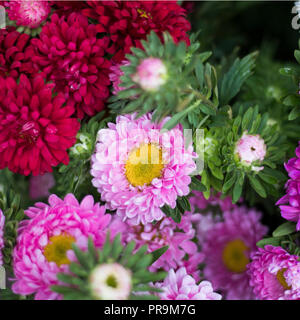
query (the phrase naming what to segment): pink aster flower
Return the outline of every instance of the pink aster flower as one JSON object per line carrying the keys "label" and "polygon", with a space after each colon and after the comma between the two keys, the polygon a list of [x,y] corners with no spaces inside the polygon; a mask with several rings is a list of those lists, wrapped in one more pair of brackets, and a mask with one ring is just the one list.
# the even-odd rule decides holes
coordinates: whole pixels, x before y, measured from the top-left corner
{"label": "pink aster flower", "polygon": [[51,7],[48,1],[20,0],[13,0],[5,2],[5,6],[9,8],[7,11],[9,19],[16,21],[17,26],[27,26],[31,28],[35,28],[39,27],[42,22],[46,20],[51,11]]}
{"label": "pink aster flower", "polygon": [[143,90],[150,91],[155,91],[159,89],[166,81],[167,75],[167,69],[163,62],[159,59],[150,57],[143,60],[137,68],[137,72],[132,76],[133,81],[140,85]]}
{"label": "pink aster flower", "polygon": [[255,295],[262,300],[300,300],[300,266],[299,257],[288,253],[283,248],[266,245],[263,250],[260,248],[251,255],[252,261],[248,266],[248,273],[250,277],[250,284],[253,288]]}
{"label": "pink aster flower", "polygon": [[251,135],[247,134],[247,130],[237,143],[236,146],[235,150],[235,154],[237,154],[240,160],[244,165],[248,166],[252,166],[252,170],[256,171],[260,171],[263,170],[263,167],[259,167],[255,166],[252,165],[253,162],[259,161],[259,162],[264,160],[266,153],[266,145],[263,139],[258,135]]}
{"label": "pink aster flower", "polygon": [[150,253],[164,246],[169,246],[168,250],[156,261],[150,266],[149,270],[154,272],[162,268],[167,271],[171,269],[177,270],[179,267],[186,266],[187,271],[197,280],[199,280],[199,270],[198,265],[203,262],[203,254],[199,253],[197,246],[193,241],[195,234],[191,221],[192,214],[189,213],[182,216],[182,220],[179,224],[175,223],[171,218],[166,217],[154,224],[153,223],[134,225],[130,219],[124,222],[117,216],[114,217],[110,226],[110,230],[113,236],[121,231],[122,237],[121,235],[122,242],[126,245],[132,240],[136,242],[136,246],[135,250],[146,244],[148,247],[148,252]]}
{"label": "pink aster flower", "polygon": [[49,190],[55,185],[55,181],[52,173],[46,173],[43,175],[33,176],[30,178],[29,185],[29,192],[30,198],[34,200],[37,199],[48,197],[50,194]]}
{"label": "pink aster flower", "polygon": [[110,67],[111,73],[109,74],[109,78],[113,85],[113,95],[117,95],[119,91],[123,90],[123,87],[120,87],[121,82],[120,77],[124,75],[124,73],[121,69],[120,67],[122,66],[126,66],[130,64],[130,62],[126,60],[123,60],[120,64],[116,64]]}
{"label": "pink aster flower", "polygon": [[39,300],[52,299],[60,299],[59,295],[51,291],[50,287],[59,283],[56,276],[59,272],[68,272],[68,265],[75,257],[71,248],[73,243],[83,250],[87,249],[88,238],[91,237],[94,242],[96,247],[100,248],[104,244],[105,238],[106,228],[110,221],[110,215],[105,214],[105,207],[94,203],[92,196],[87,196],[79,203],[72,194],[69,194],[62,200],[55,195],[49,196],[49,205],[44,203],[36,203],[34,207],[29,208],[25,213],[31,219],[23,221],[19,229],[19,233],[13,255],[13,265],[15,277],[15,282],[12,287],[13,293],[24,295],[35,294],[35,299]]}
{"label": "pink aster flower", "polygon": [[132,219],[136,225],[140,223],[146,224],[155,220],[159,222],[164,216],[161,208],[166,204],[175,209],[177,196],[184,196],[189,194],[190,174],[197,168],[193,159],[198,156],[193,152],[192,144],[185,148],[183,132],[180,126],[166,132],[161,130],[168,117],[159,124],[151,122],[152,114],[147,114],[135,120],[136,114],[131,115],[118,116],[115,124],[110,122],[107,129],[101,129],[98,133],[98,139],[92,161],[91,173],[93,177],[92,183],[98,190],[101,195],[102,200],[107,202],[108,207],[113,210],[117,209],[117,214],[124,219]]}
{"label": "pink aster flower", "polygon": [[221,300],[222,296],[219,294],[214,292],[211,283],[207,281],[203,281],[197,286],[195,279],[187,273],[186,269],[183,267],[175,272],[172,268],[169,272],[164,282],[155,284],[155,287],[163,289],[163,292],[158,294],[162,300]]}
{"label": "pink aster flower", "polygon": [[246,271],[246,267],[249,262],[251,252],[257,250],[256,243],[267,233],[267,228],[260,223],[261,214],[255,210],[244,207],[238,207],[232,211],[224,213],[223,217],[224,221],[218,222],[210,229],[207,231],[203,245],[202,251],[205,256],[205,261],[204,275],[206,279],[212,282],[214,288],[222,290],[228,300],[243,299],[253,299],[253,294],[252,289],[249,285],[249,277]]}
{"label": "pink aster flower", "polygon": [[291,179],[287,181],[286,188],[286,194],[282,198],[277,201],[276,205],[280,205],[281,214],[283,218],[292,221],[297,222],[296,228],[298,232],[300,229],[300,141],[299,145],[296,149],[296,157],[289,160],[285,167]]}
{"label": "pink aster flower", "polygon": [[3,265],[3,259],[2,250],[4,247],[4,229],[5,221],[5,217],[3,213],[0,208],[0,266]]}

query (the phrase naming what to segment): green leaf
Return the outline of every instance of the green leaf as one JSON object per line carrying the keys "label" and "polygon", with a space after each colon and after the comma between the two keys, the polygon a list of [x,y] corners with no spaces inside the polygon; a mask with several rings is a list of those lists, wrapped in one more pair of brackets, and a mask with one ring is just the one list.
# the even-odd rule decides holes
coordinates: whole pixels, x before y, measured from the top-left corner
{"label": "green leaf", "polygon": [[252,73],[255,66],[255,63],[258,53],[257,51],[246,56],[242,59],[237,58],[232,66],[229,70],[224,76],[221,81],[220,88],[220,104],[225,105],[229,103],[231,99],[237,95],[241,88],[243,84],[249,77]]}
{"label": "green leaf", "polygon": [[206,191],[206,188],[197,177],[193,176],[191,180],[191,184],[189,186],[192,191],[194,190],[203,192]]}
{"label": "green leaf", "polygon": [[281,225],[272,233],[273,237],[280,237],[291,234],[292,233],[296,231],[296,224],[292,222],[286,222]]}
{"label": "green leaf", "polygon": [[300,115],[300,111],[299,107],[294,107],[296,108],[293,108],[288,117],[288,120],[291,121],[297,119]]}
{"label": "green leaf", "polygon": [[168,250],[169,246],[165,246],[163,247],[162,247],[152,252],[151,251],[152,259],[152,264],[157,260]]}
{"label": "green leaf", "polygon": [[258,179],[257,179],[253,176],[249,175],[248,177],[251,185],[256,192],[263,198],[266,198],[266,192],[264,188],[261,183],[260,183]]}
{"label": "green leaf", "polygon": [[265,238],[257,242],[256,245],[261,248],[264,248],[265,245],[269,245],[278,246],[280,245],[280,240],[278,238],[274,238],[270,237],[269,238]]}

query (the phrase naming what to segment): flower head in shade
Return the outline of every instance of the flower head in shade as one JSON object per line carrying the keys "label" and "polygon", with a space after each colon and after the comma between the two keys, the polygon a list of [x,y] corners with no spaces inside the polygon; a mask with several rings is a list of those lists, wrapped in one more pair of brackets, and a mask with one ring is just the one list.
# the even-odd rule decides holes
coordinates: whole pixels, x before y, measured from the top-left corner
{"label": "flower head in shade", "polygon": [[250,254],[257,249],[256,244],[267,232],[267,228],[260,223],[261,214],[254,210],[243,207],[239,207],[231,211],[225,212],[223,216],[224,221],[215,223],[213,227],[207,231],[203,245],[203,252],[205,256],[204,264],[205,262],[204,274],[205,278],[213,283],[214,288],[222,290],[228,300],[241,299],[251,299],[253,296],[252,289],[249,285],[249,277],[246,271],[246,267],[250,260]]}
{"label": "flower head in shade", "polygon": [[282,198],[277,201],[276,205],[279,205],[281,212],[282,217],[288,220],[292,221],[297,222],[296,228],[299,232],[300,228],[300,141],[299,145],[296,149],[296,158],[291,158],[285,166],[289,176],[291,179],[287,181],[286,188],[286,194]]}
{"label": "flower head in shade", "polygon": [[52,174],[53,173],[46,173],[43,175],[33,176],[30,178],[29,185],[29,192],[30,198],[34,200],[42,198],[48,197],[50,194],[49,190],[55,185],[55,180]]}
{"label": "flower head in shade", "polygon": [[0,78],[0,96],[3,97],[0,101],[0,169],[7,167],[9,170],[26,175],[32,174],[37,175],[52,171],[52,167],[56,166],[60,163],[68,164],[69,159],[67,151],[76,141],[76,135],[80,125],[76,119],[70,117],[75,110],[70,106],[64,106],[65,100],[63,95],[59,94],[54,97],[52,95],[53,84],[46,84],[42,76],[38,75],[29,80],[25,75],[21,74],[19,84],[12,78]]}
{"label": "flower head in shade", "polygon": [[111,71],[110,75],[109,73],[109,78],[113,85],[113,94],[115,95],[119,94],[117,93],[123,89],[124,88],[120,87],[121,81],[121,79],[120,79],[124,74],[120,67],[123,66],[130,65],[130,62],[126,60],[123,60],[121,63],[112,65],[110,69]]}
{"label": "flower head in shade", "polygon": [[4,247],[4,229],[5,221],[5,217],[3,213],[0,208],[0,266],[3,265],[3,259],[2,250]]}
{"label": "flower head in shade", "polygon": [[32,59],[40,68],[46,79],[53,81],[55,85],[55,91],[63,93],[66,98],[69,105],[76,107],[78,117],[83,118],[84,115],[92,116],[104,108],[106,98],[110,95],[108,87],[110,84],[109,76],[111,63],[104,57],[109,41],[108,37],[96,38],[97,33],[95,25],[89,24],[87,18],[75,12],[67,16],[60,17],[56,14],[53,14],[50,21],[44,25],[40,34],[39,39],[32,39]]}
{"label": "flower head in shade", "polygon": [[131,223],[131,219],[124,222],[117,216],[113,219],[110,228],[112,234],[116,234],[117,232],[121,232],[122,236],[121,238],[123,243],[126,244],[133,240],[136,244],[135,250],[146,244],[148,248],[149,253],[153,252],[165,246],[169,247],[167,251],[156,261],[151,266],[149,270],[154,272],[162,268],[167,271],[171,269],[177,270],[179,267],[186,266],[187,271],[197,280],[199,280],[199,270],[198,266],[203,262],[203,254],[199,253],[198,250],[197,245],[192,241],[195,235],[195,231],[192,226],[191,219],[192,215],[191,213],[182,215],[182,219],[179,224],[175,223],[171,218],[166,217],[154,224],[150,223],[143,225],[144,224],[135,225]]}
{"label": "flower head in shade", "polygon": [[92,272],[90,276],[90,285],[92,293],[95,299],[108,300],[127,300],[131,292],[132,284],[131,274],[130,270],[125,269],[123,266],[117,263],[112,263],[110,264],[103,264],[96,267]]}
{"label": "flower head in shade", "polygon": [[263,167],[254,166],[253,163],[258,161],[259,162],[263,161],[266,155],[266,145],[263,139],[258,135],[250,135],[246,132],[244,132],[243,136],[239,139],[236,145],[235,153],[243,165],[247,166],[251,166],[252,170],[259,171],[263,170]]}
{"label": "flower head in shade", "polygon": [[140,223],[146,224],[155,220],[159,222],[165,215],[160,208],[166,204],[175,209],[177,196],[184,196],[189,193],[190,175],[196,168],[193,158],[197,156],[193,151],[192,144],[186,147],[182,129],[178,126],[169,131],[161,131],[166,119],[159,124],[151,122],[152,114],[147,114],[135,120],[136,114],[118,116],[115,123],[108,123],[109,129],[101,129],[98,133],[98,139],[92,161],[91,173],[93,177],[92,183],[98,190],[103,201],[106,201],[110,209],[116,209],[118,215],[124,219],[132,219],[136,225]]}
{"label": "flower head in shade", "polygon": [[159,59],[150,57],[143,60],[137,68],[137,72],[132,76],[133,81],[139,84],[142,89],[148,91],[155,91],[159,89],[166,81],[167,75],[167,70],[165,64]]}
{"label": "flower head in shade", "polygon": [[31,28],[35,28],[39,27],[42,22],[46,20],[51,11],[51,7],[48,1],[26,0],[12,0],[10,1],[6,1],[4,5],[8,8],[7,10],[8,16],[10,20],[14,20],[18,26],[27,26]]}
{"label": "flower head in shade", "polygon": [[141,40],[145,39],[148,34],[153,30],[162,38],[163,32],[169,32],[176,43],[183,40],[189,43],[187,32],[191,28],[190,24],[186,18],[185,10],[178,5],[175,1],[88,1],[89,9],[84,9],[83,13],[89,17],[98,20],[97,31],[101,33],[108,34],[113,44],[110,49],[111,53],[115,53],[113,59],[118,62],[124,59],[125,54],[129,53],[132,46],[142,48]]}
{"label": "flower head in shade", "polygon": [[193,208],[194,212],[200,210],[201,212],[204,211],[211,209],[211,207],[219,207],[219,208],[222,212],[224,211],[228,211],[233,209],[236,208],[236,205],[232,203],[232,198],[229,196],[224,197],[226,198],[222,198],[222,194],[220,192],[215,194],[211,194],[209,198],[210,199],[205,199],[205,198],[202,192],[193,190],[193,196],[189,198],[190,203]]}
{"label": "flower head in shade", "polygon": [[94,203],[92,196],[87,196],[79,203],[72,194],[69,194],[62,200],[55,195],[49,196],[49,204],[37,203],[25,212],[30,219],[22,222],[13,255],[13,263],[15,278],[15,282],[12,287],[13,293],[24,295],[35,294],[35,299],[55,299],[60,297],[57,294],[51,291],[50,287],[59,283],[56,276],[60,272],[68,272],[68,266],[74,259],[74,254],[71,249],[73,243],[83,250],[87,249],[88,238],[91,237],[96,247],[100,248],[104,244],[106,229],[110,221],[110,215],[105,214],[105,208],[98,203]]}
{"label": "flower head in shade", "polygon": [[189,275],[184,267],[182,267],[175,272],[172,268],[169,272],[168,275],[164,281],[156,283],[154,287],[160,288],[164,291],[158,294],[162,300],[219,300],[222,298],[220,294],[214,292],[211,283],[207,281],[202,281],[197,286],[195,279],[190,275]]}
{"label": "flower head in shade", "polygon": [[260,248],[252,254],[252,261],[248,266],[248,271],[250,278],[250,284],[253,288],[254,292],[258,299],[267,300],[300,300],[300,264],[299,257],[288,253],[283,248],[266,245],[264,249]]}
{"label": "flower head in shade", "polygon": [[0,29],[0,76],[9,76],[17,79],[21,72],[29,75],[37,73],[38,69],[34,65],[31,60],[31,55],[27,48],[30,42],[30,36],[24,33],[20,33],[13,27],[8,27],[5,29]]}

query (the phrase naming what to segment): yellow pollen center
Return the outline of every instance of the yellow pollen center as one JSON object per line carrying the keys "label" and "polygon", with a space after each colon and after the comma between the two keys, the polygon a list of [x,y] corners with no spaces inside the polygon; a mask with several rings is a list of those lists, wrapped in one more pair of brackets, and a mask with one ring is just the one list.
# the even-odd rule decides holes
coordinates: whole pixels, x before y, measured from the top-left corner
{"label": "yellow pollen center", "polygon": [[162,171],[164,167],[162,156],[162,152],[161,148],[153,144],[142,144],[140,147],[131,151],[125,165],[125,174],[130,184],[135,187],[140,186],[146,185],[150,185],[153,179],[161,177]]}
{"label": "yellow pollen center", "polygon": [[282,269],[281,269],[277,272],[276,277],[279,282],[285,290],[290,290],[291,288],[287,283],[284,276],[284,272],[288,269],[284,268]]}
{"label": "yellow pollen center", "polygon": [[246,254],[245,252],[249,250],[249,249],[242,240],[238,239],[237,239],[227,243],[223,251],[222,259],[224,264],[230,272],[240,273],[244,272],[246,269],[247,264],[249,263],[249,259]]}
{"label": "yellow pollen center", "polygon": [[44,255],[48,262],[55,262],[59,267],[64,264],[70,264],[70,260],[68,259],[66,254],[68,250],[72,249],[72,243],[76,242],[75,241],[75,238],[67,234],[61,234],[63,235],[53,236],[49,240],[49,242],[44,249]]}
{"label": "yellow pollen center", "polygon": [[146,19],[152,18],[150,14],[151,13],[148,13],[144,10],[139,8],[138,10],[137,8],[137,11],[139,14],[141,18],[148,18]]}

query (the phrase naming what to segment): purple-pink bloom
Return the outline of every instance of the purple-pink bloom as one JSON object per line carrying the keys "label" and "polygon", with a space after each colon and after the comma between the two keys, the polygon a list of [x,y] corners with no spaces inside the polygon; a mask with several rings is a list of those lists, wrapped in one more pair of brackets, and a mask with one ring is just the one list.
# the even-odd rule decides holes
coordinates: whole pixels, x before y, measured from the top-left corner
{"label": "purple-pink bloom", "polygon": [[290,178],[287,182],[285,188],[286,186],[286,194],[282,198],[277,201],[276,205],[279,205],[281,212],[282,217],[290,221],[297,222],[296,229],[298,232],[300,229],[300,141],[298,146],[295,152],[297,157],[289,160],[285,167],[287,171]]}
{"label": "purple-pink bloom", "polygon": [[48,172],[43,175],[34,176],[30,177],[29,186],[29,192],[30,198],[34,200],[42,198],[48,197],[50,194],[49,190],[55,185],[55,180],[53,176],[53,174]]}
{"label": "purple-pink bloom", "polygon": [[192,144],[186,147],[182,129],[179,125],[168,131],[161,131],[164,124],[169,118],[164,119],[160,124],[151,122],[152,114],[148,114],[136,119],[137,114],[118,116],[115,123],[108,123],[108,129],[101,129],[98,133],[98,137],[95,152],[92,157],[91,175],[95,178],[91,181],[101,195],[101,199],[107,202],[108,209],[117,210],[118,215],[124,219],[132,219],[136,225],[140,223],[146,224],[155,220],[160,221],[165,215],[161,209],[165,205],[169,205],[173,210],[176,206],[176,200],[178,196],[185,196],[189,194],[190,175],[196,168],[194,160],[197,156],[194,152]]}
{"label": "purple-pink bloom", "polygon": [[223,221],[215,223],[205,234],[202,251],[205,255],[204,264],[205,262],[204,275],[205,279],[211,281],[214,288],[222,290],[228,300],[250,299],[254,298],[252,289],[249,285],[249,277],[246,271],[246,267],[250,260],[250,254],[257,249],[256,244],[267,232],[267,228],[260,223],[261,213],[245,207],[238,207],[231,211],[225,212],[223,216]]}
{"label": "purple-pink bloom", "polygon": [[120,79],[124,74],[125,73],[121,70],[121,66],[126,66],[130,64],[130,62],[126,60],[123,60],[121,63],[112,65],[110,69],[111,71],[110,75],[109,73],[109,78],[112,83],[113,87],[113,95],[117,95],[119,91],[123,90],[124,88],[120,86],[121,82],[121,79]]}
{"label": "purple-pink bloom", "polygon": [[4,247],[4,231],[5,221],[5,217],[3,213],[0,208],[0,266],[3,265],[3,257],[2,250]]}
{"label": "purple-pink bloom", "polygon": [[193,195],[189,200],[191,205],[195,211],[200,210],[204,210],[208,209],[213,206],[213,207],[218,206],[220,207],[221,211],[228,211],[233,209],[237,206],[236,205],[232,203],[232,199],[231,196],[227,196],[224,198],[222,198],[222,194],[219,192],[215,194],[211,194],[209,198],[210,199],[205,199],[205,198],[202,192],[193,190]]}
{"label": "purple-pink bloom", "polygon": [[4,2],[5,6],[8,7],[8,16],[10,20],[15,20],[18,26],[27,26],[31,28],[36,28],[40,26],[42,22],[46,20],[51,11],[51,7],[48,1],[24,0],[12,0]]}
{"label": "purple-pink bloom", "polygon": [[275,247],[267,244],[264,248],[258,248],[258,250],[251,255],[252,262],[248,266],[248,273],[250,277],[250,283],[257,298],[263,300],[300,300],[300,264],[298,256],[290,254],[281,247]]}
{"label": "purple-pink bloom", "polygon": [[191,220],[193,214],[187,213],[183,215],[180,223],[176,223],[170,218],[166,217],[155,224],[151,223],[135,225],[131,220],[122,221],[120,217],[116,216],[113,219],[110,225],[110,231],[113,236],[121,231],[121,239],[123,244],[127,244],[132,240],[136,242],[136,246],[135,250],[146,244],[148,247],[148,252],[150,253],[165,246],[169,247],[167,251],[156,261],[150,266],[149,270],[154,272],[162,268],[167,271],[174,269],[176,270],[180,267],[185,266],[187,270],[197,281],[200,279],[198,265],[203,262],[203,254],[199,252],[196,244],[192,241],[195,235]]}
{"label": "purple-pink bloom", "polygon": [[192,276],[188,274],[186,268],[182,267],[175,272],[172,268],[169,272],[166,278],[163,282],[155,284],[155,287],[163,290],[163,292],[158,294],[161,300],[221,300],[222,296],[219,294],[214,292],[211,283],[207,281],[203,281],[197,285],[195,280]]}
{"label": "purple-pink bloom", "polygon": [[91,237],[96,247],[100,248],[103,244],[105,240],[106,229],[110,221],[110,215],[105,213],[105,207],[94,201],[92,196],[87,196],[79,203],[72,194],[69,194],[62,200],[55,195],[49,196],[49,205],[44,203],[37,202],[34,207],[30,207],[25,213],[30,219],[22,221],[18,231],[17,243],[13,253],[13,266],[15,277],[15,281],[12,287],[13,292],[17,294],[26,295],[35,294],[35,300],[42,300],[61,299],[57,293],[51,291],[50,286],[59,284],[56,275],[60,272],[68,272],[68,264],[76,258],[71,248],[74,242],[82,251],[87,249],[88,238]]}

